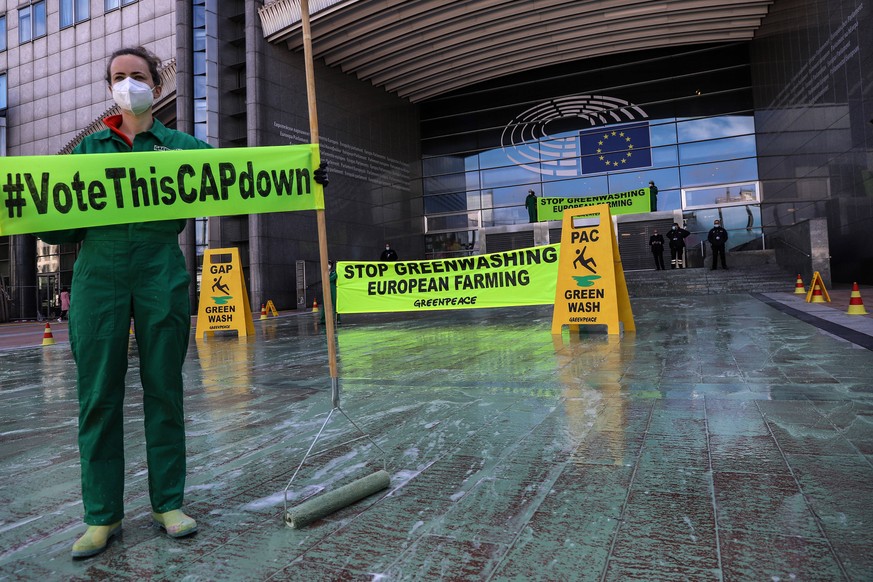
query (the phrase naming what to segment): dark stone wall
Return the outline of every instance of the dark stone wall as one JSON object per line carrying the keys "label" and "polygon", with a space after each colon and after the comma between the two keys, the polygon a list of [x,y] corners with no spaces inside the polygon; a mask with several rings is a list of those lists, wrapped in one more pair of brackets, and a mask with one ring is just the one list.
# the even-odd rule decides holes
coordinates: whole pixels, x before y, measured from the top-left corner
{"label": "dark stone wall", "polygon": [[751,46],[752,69],[760,178],[762,182],[762,220],[770,234],[808,219],[827,217],[827,239],[819,242],[830,246],[832,276],[835,281],[873,283],[873,160],[873,36],[870,32],[873,21],[872,4],[859,0],[779,0],[772,5]]}
{"label": "dark stone wall", "polygon": [[[329,163],[330,184],[325,191],[325,216],[329,257],[335,260],[377,260],[386,240],[391,242],[403,259],[424,259],[422,206],[420,188],[420,145],[417,107],[365,82],[316,61],[315,66],[318,126],[322,160]],[[251,302],[256,306],[270,298],[282,310],[297,305],[295,263],[301,260],[306,262],[307,296],[303,307],[311,307],[314,297],[321,304],[319,253],[316,215],[315,211],[251,216],[246,225],[232,226],[237,219],[222,219],[229,234],[245,239],[248,247]],[[250,52],[247,67],[257,69],[248,79],[248,146],[273,146],[311,142],[303,54],[264,42],[253,58]],[[238,247],[224,235],[222,243]]]}

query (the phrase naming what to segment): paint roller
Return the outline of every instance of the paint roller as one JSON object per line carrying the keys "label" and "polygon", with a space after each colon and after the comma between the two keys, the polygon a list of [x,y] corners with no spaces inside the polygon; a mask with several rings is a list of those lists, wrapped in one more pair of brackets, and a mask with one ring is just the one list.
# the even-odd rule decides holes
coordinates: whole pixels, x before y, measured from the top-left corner
{"label": "paint roller", "polygon": [[284,519],[287,526],[295,529],[300,528],[329,515],[343,508],[353,504],[377,492],[390,487],[390,477],[387,471],[380,470],[334,490],[321,494],[302,503],[291,509],[286,510]]}
{"label": "paint roller", "polygon": [[[331,396],[332,408],[284,490],[285,508],[284,521],[290,528],[299,528],[318,520],[389,487],[390,477],[386,469],[385,453],[340,407],[340,393],[337,375],[334,308],[328,285],[323,285],[323,308],[325,312],[326,332],[331,383]],[[307,500],[293,508],[288,508],[288,491],[334,413],[338,411],[383,454],[383,469],[333,490]],[[300,4],[310,128],[312,143],[317,145],[319,140],[308,0],[301,0]],[[322,281],[329,281],[325,217],[323,209],[316,209]]]}
{"label": "paint roller", "polygon": [[[284,521],[287,526],[295,529],[303,527],[389,487],[391,479],[387,471],[386,452],[344,412],[340,405],[340,391],[336,376],[332,380],[332,388],[331,393],[332,407],[287,485],[284,491],[285,506]],[[341,413],[382,455],[383,465],[382,469],[331,491],[323,493],[307,500],[289,509],[288,491],[335,412]]]}

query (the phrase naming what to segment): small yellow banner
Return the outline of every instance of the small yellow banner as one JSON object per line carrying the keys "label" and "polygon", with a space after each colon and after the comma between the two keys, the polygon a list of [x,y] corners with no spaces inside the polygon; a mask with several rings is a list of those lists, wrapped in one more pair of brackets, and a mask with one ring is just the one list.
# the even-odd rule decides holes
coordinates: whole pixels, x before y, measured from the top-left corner
{"label": "small yellow banner", "polygon": [[651,189],[647,187],[624,192],[585,197],[539,198],[537,206],[537,221],[544,221],[561,220],[565,211],[576,208],[593,207],[604,203],[608,203],[611,215],[642,213],[649,212],[651,207]]}
{"label": "small yellow banner", "polygon": [[560,334],[563,325],[607,325],[609,335],[621,333],[620,322],[624,327],[624,331],[636,331],[625,279],[608,205],[602,204],[594,207],[567,210],[563,217],[561,245],[552,324],[552,335]]}
{"label": "small yellow banner", "polygon": [[226,248],[222,249],[208,249],[204,252],[200,296],[196,330],[196,338],[202,338],[204,333],[211,335],[216,331],[236,330],[240,337],[254,334],[253,320],[239,255],[238,248]]}

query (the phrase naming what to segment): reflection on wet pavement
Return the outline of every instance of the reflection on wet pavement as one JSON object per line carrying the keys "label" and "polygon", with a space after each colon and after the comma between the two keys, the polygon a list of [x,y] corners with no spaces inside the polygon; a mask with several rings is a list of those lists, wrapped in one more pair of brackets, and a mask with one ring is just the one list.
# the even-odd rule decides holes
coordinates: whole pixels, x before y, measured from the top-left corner
{"label": "reflection on wet pavement", "polygon": [[[337,336],[343,408],[388,454],[391,488],[303,529],[291,531],[282,523],[283,490],[331,406],[325,335],[311,312],[256,322],[255,338],[220,337],[191,343],[185,369],[189,475],[185,507],[201,526],[191,539],[171,540],[150,525],[136,345],[132,339],[125,426],[127,467],[125,533],[97,558],[73,563],[68,549],[82,529],[76,430],[75,369],[67,343],[0,352],[0,476],[0,579],[185,578],[195,580],[285,579],[298,580],[507,580],[870,580],[873,566],[873,381],[873,353],[820,331],[747,295],[633,300],[638,332],[621,337],[592,334],[550,336],[550,307],[344,317]],[[345,422],[331,422],[295,484],[298,499],[358,478],[382,465],[377,451]]]}

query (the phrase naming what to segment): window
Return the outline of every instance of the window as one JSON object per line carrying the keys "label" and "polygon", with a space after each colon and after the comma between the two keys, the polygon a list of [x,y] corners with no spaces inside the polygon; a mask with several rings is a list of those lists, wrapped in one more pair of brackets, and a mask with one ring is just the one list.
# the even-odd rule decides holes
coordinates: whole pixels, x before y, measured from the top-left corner
{"label": "window", "polygon": [[107,11],[119,8],[124,5],[129,5],[137,0],[105,0],[104,6],[106,11]]}
{"label": "window", "polygon": [[193,52],[194,110],[194,136],[203,141],[207,141],[208,131],[207,85],[206,81],[207,65],[206,5],[205,0],[192,0],[193,14],[192,22],[194,45]]}
{"label": "window", "polygon": [[5,72],[0,75],[0,110],[5,110],[7,107],[7,76]]}
{"label": "window", "polygon": [[19,9],[19,42],[25,43],[46,35],[46,9],[44,1],[40,1],[23,8]]}
{"label": "window", "polygon": [[4,51],[7,49],[6,36],[6,16],[2,15],[0,18],[0,51]]}
{"label": "window", "polygon": [[60,0],[59,9],[60,16],[59,19],[61,28],[67,27],[85,20],[89,19],[89,0]]}

